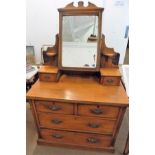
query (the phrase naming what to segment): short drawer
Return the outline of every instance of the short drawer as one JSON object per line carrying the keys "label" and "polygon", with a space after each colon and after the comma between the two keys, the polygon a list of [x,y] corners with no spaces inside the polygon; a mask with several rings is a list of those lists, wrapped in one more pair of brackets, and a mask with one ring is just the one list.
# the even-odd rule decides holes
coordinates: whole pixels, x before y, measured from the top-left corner
{"label": "short drawer", "polygon": [[98,118],[96,119],[92,117],[82,117],[70,115],[63,115],[51,114],[51,115],[47,113],[39,113],[39,117],[40,127],[45,128],[56,129],[60,129],[76,131],[98,133],[104,134],[105,133],[110,135],[111,133],[112,135],[115,125],[115,120],[100,119]]}
{"label": "short drawer", "polygon": [[100,117],[113,118],[117,118],[119,111],[119,107],[106,106],[100,105],[87,105],[79,104],[78,107],[78,115],[89,116],[96,116]]}
{"label": "short drawer", "polygon": [[101,83],[104,85],[120,85],[120,81],[121,77],[116,77],[108,76],[106,77],[102,77],[101,79]]}
{"label": "short drawer", "polygon": [[99,148],[111,146],[112,138],[111,136],[102,135],[94,134],[90,134],[75,132],[66,131],[54,130],[42,129],[41,132],[42,139],[43,139],[49,142],[57,144],[66,144],[78,146],[88,146],[96,148]]}
{"label": "short drawer", "polygon": [[35,101],[36,108],[38,112],[47,112],[56,113],[69,114],[73,114],[74,112],[73,104],[69,103],[58,102],[46,101]]}
{"label": "short drawer", "polygon": [[40,81],[54,82],[58,81],[57,80],[57,74],[51,73],[39,73],[39,77]]}

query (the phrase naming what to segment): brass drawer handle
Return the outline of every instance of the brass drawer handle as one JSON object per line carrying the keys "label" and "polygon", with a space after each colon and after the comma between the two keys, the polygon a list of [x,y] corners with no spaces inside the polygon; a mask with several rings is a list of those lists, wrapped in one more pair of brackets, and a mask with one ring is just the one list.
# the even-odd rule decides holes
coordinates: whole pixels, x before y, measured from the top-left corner
{"label": "brass drawer handle", "polygon": [[52,105],[47,107],[49,108],[49,109],[53,111],[57,111],[61,110],[61,107],[57,105]]}
{"label": "brass drawer handle", "polygon": [[99,128],[101,126],[99,124],[91,123],[89,123],[88,126],[92,128]]}
{"label": "brass drawer handle", "polygon": [[97,109],[91,109],[90,112],[97,115],[103,114],[103,110],[101,109],[95,108]]}
{"label": "brass drawer handle", "polygon": [[63,137],[63,135],[57,134],[53,134],[52,137],[58,139],[64,138]]}
{"label": "brass drawer handle", "polygon": [[107,82],[108,83],[110,84],[114,82],[113,81],[112,79],[108,79]]}
{"label": "brass drawer handle", "polygon": [[87,142],[92,143],[90,144],[94,144],[98,142],[98,140],[96,138],[90,137],[88,139],[87,137]]}
{"label": "brass drawer handle", "polygon": [[58,119],[54,119],[50,121],[53,123],[56,124],[60,124],[64,121]]}

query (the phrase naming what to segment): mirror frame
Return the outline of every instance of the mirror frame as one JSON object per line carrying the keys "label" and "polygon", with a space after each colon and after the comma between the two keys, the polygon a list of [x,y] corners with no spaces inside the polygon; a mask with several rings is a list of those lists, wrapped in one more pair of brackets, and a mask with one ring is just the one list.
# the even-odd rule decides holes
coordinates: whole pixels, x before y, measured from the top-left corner
{"label": "mirror frame", "polygon": [[[63,8],[60,8],[58,9],[59,13],[59,35],[60,39],[59,44],[58,61],[58,66],[59,70],[64,70],[81,71],[98,71],[100,70],[100,66],[101,46],[101,35],[102,17],[102,13],[104,9],[105,8],[98,7],[95,5],[89,2],[88,1],[88,6],[85,7],[84,4],[84,2],[80,1],[79,0],[78,5],[76,8],[73,4],[74,4],[73,2],[67,5]],[[97,58],[96,67],[94,68],[89,68],[79,67],[81,68],[73,67],[63,67],[62,64],[62,24],[63,16],[87,16],[89,15],[94,16],[98,16],[98,31],[97,48]]]}

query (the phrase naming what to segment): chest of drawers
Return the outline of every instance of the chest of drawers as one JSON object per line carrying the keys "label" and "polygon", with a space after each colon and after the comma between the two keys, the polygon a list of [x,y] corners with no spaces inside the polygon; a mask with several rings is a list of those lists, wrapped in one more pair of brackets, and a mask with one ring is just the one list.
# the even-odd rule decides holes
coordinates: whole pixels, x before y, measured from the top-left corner
{"label": "chest of drawers", "polygon": [[101,85],[92,78],[86,80],[85,78],[75,77],[68,77],[64,76],[58,83],[52,83],[40,81],[33,85],[32,89],[27,93],[27,99],[29,99],[31,107],[37,128],[38,132],[38,144],[42,144],[56,146],[60,146],[77,147],[85,149],[105,150],[113,152],[115,142],[126,108],[128,105],[128,99],[122,86],[105,86]]}

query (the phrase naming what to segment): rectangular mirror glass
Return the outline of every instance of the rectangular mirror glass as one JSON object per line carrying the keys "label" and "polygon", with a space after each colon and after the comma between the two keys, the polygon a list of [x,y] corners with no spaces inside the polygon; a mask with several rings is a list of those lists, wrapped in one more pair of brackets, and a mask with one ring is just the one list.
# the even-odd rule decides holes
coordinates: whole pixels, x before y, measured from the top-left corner
{"label": "rectangular mirror glass", "polygon": [[96,68],[97,60],[97,45],[98,25],[98,16],[63,16],[62,29],[62,67],[68,67],[87,68]]}

